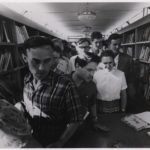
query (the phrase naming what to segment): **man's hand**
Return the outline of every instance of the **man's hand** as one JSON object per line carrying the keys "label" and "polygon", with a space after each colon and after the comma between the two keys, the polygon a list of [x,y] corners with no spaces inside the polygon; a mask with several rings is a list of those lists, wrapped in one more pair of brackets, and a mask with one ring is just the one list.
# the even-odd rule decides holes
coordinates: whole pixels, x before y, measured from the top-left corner
{"label": "man's hand", "polygon": [[21,102],[17,102],[14,106],[23,113],[26,111],[24,109]]}
{"label": "man's hand", "polygon": [[92,124],[94,130],[97,131],[102,131],[107,132],[111,130],[109,128],[105,126],[100,124],[101,123],[96,122],[94,124],[93,122],[93,126]]}

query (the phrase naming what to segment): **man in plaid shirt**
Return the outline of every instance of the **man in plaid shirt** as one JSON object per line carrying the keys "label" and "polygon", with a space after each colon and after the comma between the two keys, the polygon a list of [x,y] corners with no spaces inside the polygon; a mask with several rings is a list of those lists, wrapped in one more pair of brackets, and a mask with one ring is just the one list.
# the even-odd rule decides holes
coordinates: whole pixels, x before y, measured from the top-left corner
{"label": "man in plaid shirt", "polygon": [[23,97],[24,97],[23,105],[25,113],[33,129],[33,136],[45,147],[62,147],[72,135],[75,131],[83,119],[84,113],[83,113],[79,97],[76,91],[76,87],[72,81],[69,77],[63,75],[59,75],[55,73],[50,69],[53,62],[53,52],[54,46],[50,39],[44,37],[38,36],[34,36],[25,41],[24,45],[26,50],[23,56],[24,60],[28,65],[30,73],[25,77],[24,88],[24,93]]}

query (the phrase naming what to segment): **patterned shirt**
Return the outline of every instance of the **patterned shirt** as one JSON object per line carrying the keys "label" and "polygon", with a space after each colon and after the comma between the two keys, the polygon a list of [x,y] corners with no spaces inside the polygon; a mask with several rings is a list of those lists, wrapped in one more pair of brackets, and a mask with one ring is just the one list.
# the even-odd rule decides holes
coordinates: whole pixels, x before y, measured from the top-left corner
{"label": "patterned shirt", "polygon": [[[24,102],[26,110],[29,115],[32,119],[30,120],[34,120],[34,118],[39,118],[35,121],[34,125],[32,124],[33,130],[34,132],[34,127],[36,132],[40,132],[40,128],[42,130],[40,134],[36,135],[36,137],[45,142],[48,138],[50,139],[56,140],[60,135],[65,128],[68,123],[77,122],[82,121],[83,116],[81,103],[74,84],[70,78],[66,76],[62,75],[59,75],[51,71],[50,70],[49,74],[46,79],[43,80],[37,88],[38,89],[34,90],[33,82],[33,78],[31,74],[29,74],[25,79],[24,94]],[[46,123],[42,120],[47,120],[48,122]],[[58,134],[57,136],[57,132],[59,132]],[[47,141],[46,144],[48,144]],[[47,136],[45,135],[48,134]]]}

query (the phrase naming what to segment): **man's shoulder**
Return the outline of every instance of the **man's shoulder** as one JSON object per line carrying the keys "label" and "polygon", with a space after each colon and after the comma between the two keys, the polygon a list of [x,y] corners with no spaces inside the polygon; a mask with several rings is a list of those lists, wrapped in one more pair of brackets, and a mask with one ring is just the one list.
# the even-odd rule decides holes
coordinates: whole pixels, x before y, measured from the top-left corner
{"label": "man's shoulder", "polygon": [[78,55],[75,55],[71,57],[70,60],[70,61],[75,59]]}
{"label": "man's shoulder", "polygon": [[115,69],[114,73],[118,76],[124,76],[124,72],[118,69]]}
{"label": "man's shoulder", "polygon": [[128,59],[131,60],[133,58],[131,56],[125,53],[121,53],[118,55],[122,58]]}
{"label": "man's shoulder", "polygon": [[54,72],[53,73],[53,79],[57,85],[57,83],[64,84],[68,85],[66,84],[72,84],[73,82],[70,76],[65,74],[58,74]]}

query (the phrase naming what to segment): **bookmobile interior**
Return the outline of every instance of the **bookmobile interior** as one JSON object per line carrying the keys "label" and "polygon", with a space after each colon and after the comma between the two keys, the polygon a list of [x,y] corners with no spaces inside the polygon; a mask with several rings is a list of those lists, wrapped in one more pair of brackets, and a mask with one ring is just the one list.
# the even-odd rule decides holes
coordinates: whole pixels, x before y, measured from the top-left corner
{"label": "bookmobile interior", "polygon": [[[38,3],[0,3],[0,99],[0,148],[38,148],[53,147],[62,148],[150,148],[150,59],[150,3],[146,2],[59,2],[55,3],[48,2]],[[32,111],[38,114],[39,109],[40,116],[34,115],[40,119],[42,114],[47,116],[52,120],[49,122],[39,119],[36,124],[41,124],[37,130],[37,132],[42,129],[41,126],[50,123],[57,128],[53,122],[53,116],[51,117],[46,109],[52,107],[45,108],[45,95],[37,95],[37,101],[32,100],[33,94],[36,94],[36,92],[31,93],[32,89],[26,89],[24,80],[30,69],[28,63],[24,60],[23,55],[26,50],[24,43],[33,37],[38,38],[42,38],[47,37],[53,44],[55,41],[62,42],[66,46],[69,54],[64,56],[69,60],[75,55],[79,55],[77,49],[79,44],[87,43],[87,38],[91,44],[87,45],[92,49],[92,40],[90,39],[93,32],[101,33],[101,37],[105,47],[104,51],[111,50],[109,46],[109,37],[113,34],[119,34],[121,42],[119,52],[129,56],[132,62],[132,72],[134,89],[130,89],[127,81],[127,100],[126,107],[122,111],[114,112],[98,112],[96,116],[96,123],[92,124],[93,123],[90,119],[92,112],[87,111],[82,121],[78,122],[68,123],[66,117],[66,127],[57,140],[53,140],[49,143],[45,144],[49,136],[57,134],[57,130],[50,129],[49,134],[39,135],[43,138],[36,140],[36,131],[32,127],[31,123],[24,115],[26,111],[21,112],[18,108],[22,109],[28,105],[37,107],[37,111]],[[31,104],[27,103],[23,105],[15,104],[24,101],[24,90],[30,94]],[[91,87],[86,87],[86,100],[93,89]],[[63,113],[59,106],[51,113],[58,114]],[[79,98],[84,93],[85,85],[79,90]],[[66,75],[72,77],[76,75],[76,69]],[[109,83],[108,88],[113,86],[117,80],[112,77],[115,81]],[[98,57],[102,61],[104,57],[115,58],[111,56]],[[69,117],[71,113],[69,107],[65,112],[70,112]],[[64,95],[59,96],[62,101]],[[111,79],[111,75],[107,75],[109,79]],[[38,105],[38,99],[42,104]],[[43,130],[48,131],[47,126]],[[42,53],[41,58],[46,56]],[[44,143],[40,144],[40,139]],[[59,50],[61,46],[58,44]],[[33,119],[34,114],[30,119]],[[50,105],[48,102],[46,105]]]}

